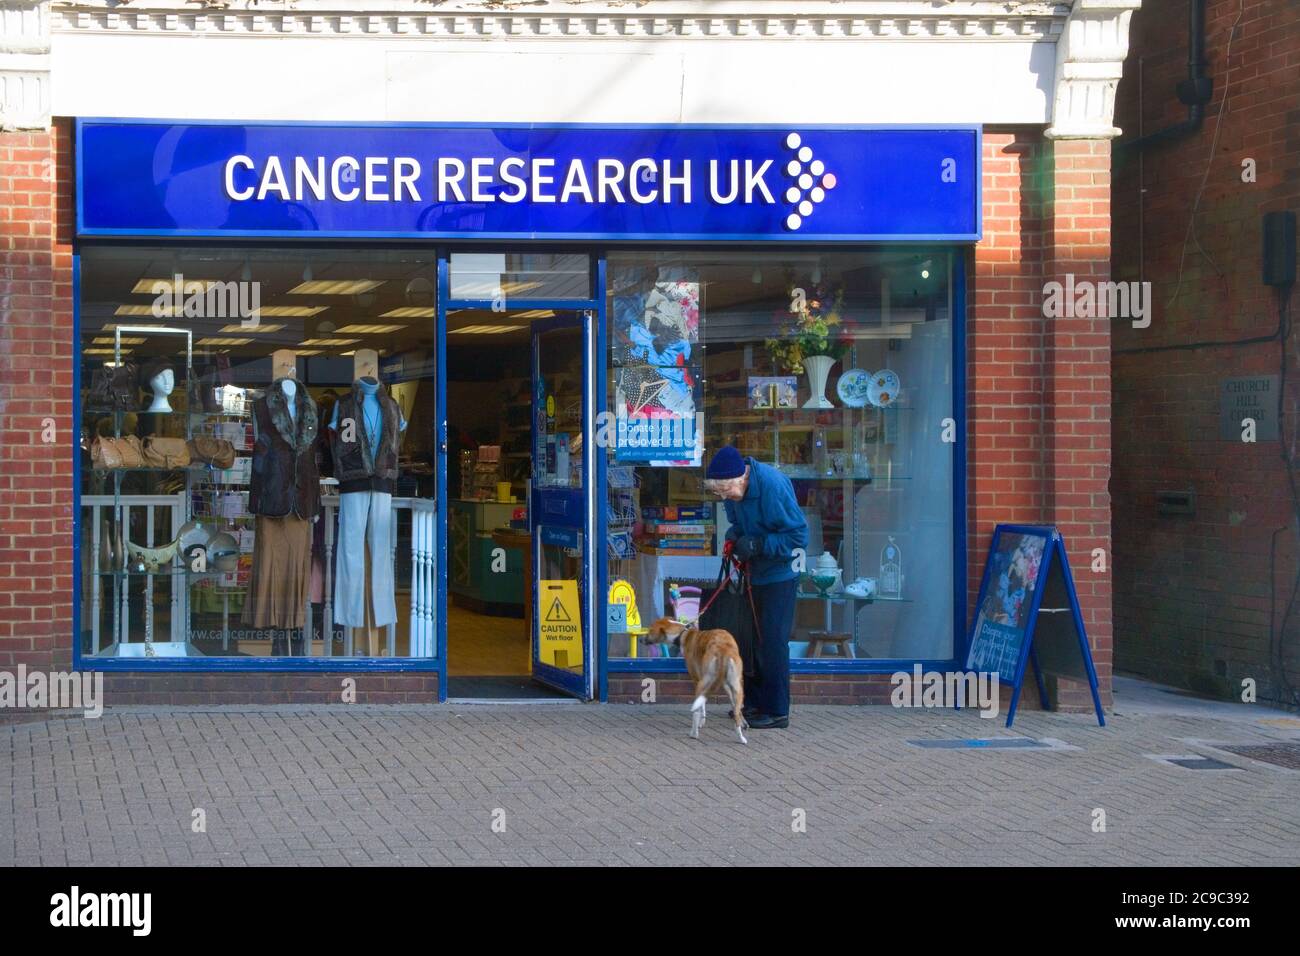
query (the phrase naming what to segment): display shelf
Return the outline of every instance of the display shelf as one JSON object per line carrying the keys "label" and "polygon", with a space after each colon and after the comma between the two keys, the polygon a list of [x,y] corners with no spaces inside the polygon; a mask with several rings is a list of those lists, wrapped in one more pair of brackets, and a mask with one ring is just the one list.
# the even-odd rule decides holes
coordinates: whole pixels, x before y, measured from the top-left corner
{"label": "display shelf", "polygon": [[98,474],[107,476],[116,473],[132,473],[136,472],[155,473],[168,473],[180,471],[197,471],[210,467],[204,463],[192,461],[189,465],[169,467],[153,467],[147,466],[93,469],[91,474]]}
{"label": "display shelf", "polygon": [[[126,567],[129,555],[117,554],[118,569],[101,570],[95,565],[93,575],[112,581],[111,609],[112,647],[131,646],[122,644],[130,607],[129,578],[145,578],[148,582],[144,616],[145,644],[188,648],[187,633],[177,622],[189,622],[188,603],[192,573],[173,557],[167,566],[156,571],[134,571]],[[121,342],[123,334],[151,338],[184,337],[184,364],[173,362],[173,389],[165,396],[185,406],[164,411],[152,411],[148,408],[131,410],[138,416],[157,416],[158,423],[167,418],[174,419],[184,430],[184,435],[158,436],[189,439],[194,437],[197,411],[187,405],[194,378],[192,330],[163,326],[141,326],[119,325],[114,330],[114,363],[122,362]],[[190,518],[196,475],[206,465],[192,461],[186,465],[173,467],[139,466],[134,468],[98,469],[98,474],[112,477],[112,503],[109,519],[120,542],[129,541],[131,527],[121,527],[122,518],[134,508],[133,495],[123,495],[123,480],[132,473],[183,476],[183,485],[175,489],[176,502],[169,526],[172,532]],[[155,592],[152,580],[155,576],[169,582],[171,609],[171,642],[152,642]],[[162,503],[152,499],[146,507],[148,536],[156,534],[152,509]],[[119,411],[114,414],[114,437],[121,438],[126,412]],[[99,593],[97,588],[94,600],[95,614],[99,614]],[[155,548],[161,546],[151,542],[141,547]]]}
{"label": "display shelf", "polygon": [[869,474],[819,475],[804,474],[790,471],[788,466],[777,466],[778,470],[792,481],[839,482],[850,481],[862,484],[870,484],[875,482],[875,477]]}
{"label": "display shelf", "polygon": [[[209,570],[200,572],[191,570],[186,567],[178,567],[174,565],[169,565],[164,569],[153,571],[141,571],[130,569],[107,570],[101,569],[93,573],[99,577],[186,577],[196,582],[204,578],[213,578],[236,573],[232,571]],[[241,586],[237,588],[241,593],[247,586]]]}
{"label": "display shelf", "polygon": [[748,390],[748,382],[740,380],[719,382],[714,379],[705,377],[701,380],[703,384],[714,389],[737,390]]}
{"label": "display shelf", "polygon": [[783,464],[776,466],[779,471],[793,481],[817,481],[840,482],[848,481],[878,486],[882,488],[886,487],[892,482],[910,481],[914,480],[912,476],[903,476],[897,475],[889,476],[882,474],[879,470],[864,474],[858,473],[835,475],[819,475],[793,472],[788,470],[791,466]]}
{"label": "display shelf", "polygon": [[875,595],[868,597],[858,597],[841,592],[833,592],[825,596],[814,592],[805,592],[801,590],[796,593],[796,600],[808,600],[827,601],[834,604],[841,604],[852,603],[857,604],[886,603],[914,603],[913,599],[909,598]]}

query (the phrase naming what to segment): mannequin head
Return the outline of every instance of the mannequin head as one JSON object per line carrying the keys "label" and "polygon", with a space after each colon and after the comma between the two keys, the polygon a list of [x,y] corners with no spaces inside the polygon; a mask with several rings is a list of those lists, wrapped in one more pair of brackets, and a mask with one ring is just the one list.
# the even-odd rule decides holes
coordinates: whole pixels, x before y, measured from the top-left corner
{"label": "mannequin head", "polygon": [[360,348],[354,351],[354,367],[353,372],[354,380],[369,378],[377,379],[379,371],[378,353],[372,349]]}
{"label": "mannequin head", "polygon": [[275,350],[271,357],[272,371],[272,381],[291,378],[296,378],[297,356],[293,350],[287,349]]}
{"label": "mannequin head", "polygon": [[141,379],[153,394],[153,402],[146,411],[156,413],[169,413],[173,411],[167,399],[175,388],[175,374],[171,364],[168,360],[160,358],[148,362],[141,370]]}

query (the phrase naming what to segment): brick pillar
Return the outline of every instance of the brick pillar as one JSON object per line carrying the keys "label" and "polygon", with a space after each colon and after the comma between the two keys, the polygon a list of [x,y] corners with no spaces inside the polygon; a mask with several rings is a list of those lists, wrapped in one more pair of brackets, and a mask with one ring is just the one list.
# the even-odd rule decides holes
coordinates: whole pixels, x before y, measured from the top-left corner
{"label": "brick pillar", "polygon": [[1045,520],[1042,454],[1042,321],[1040,308],[1042,244],[1036,166],[1043,139],[1038,131],[989,131],[983,138],[983,240],[975,246],[968,284],[968,460],[967,464],[968,538],[967,624],[971,621],[993,529],[999,523],[1039,523]]}
{"label": "brick pillar", "polygon": [[[1101,315],[1049,318],[1043,312],[1043,405],[1044,521],[1057,525],[1067,544],[1086,627],[1103,692],[1103,705],[1109,706],[1112,660],[1112,573],[1109,481],[1111,456],[1110,336],[1112,319]],[[1057,139],[1044,142],[1041,169],[1043,256],[1043,282],[1102,282],[1110,279],[1110,143],[1108,139]],[[1061,680],[1060,699],[1063,707],[1092,707],[1086,685]],[[1106,572],[1092,572],[1094,548],[1105,551]]]}
{"label": "brick pillar", "polygon": [[53,131],[0,133],[0,669],[68,667],[71,655],[72,611],[72,457],[73,451],[72,390],[71,251],[69,245],[56,246],[56,168]]}

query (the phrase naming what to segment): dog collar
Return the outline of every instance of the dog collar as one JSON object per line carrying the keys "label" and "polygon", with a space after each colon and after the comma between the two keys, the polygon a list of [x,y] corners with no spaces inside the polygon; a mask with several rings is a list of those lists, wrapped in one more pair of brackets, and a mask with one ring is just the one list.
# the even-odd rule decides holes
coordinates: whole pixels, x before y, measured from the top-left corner
{"label": "dog collar", "polygon": [[695,628],[697,622],[689,624],[679,619],[672,619],[673,622],[682,626],[683,630],[673,637],[669,639],[668,643],[672,646],[676,646],[680,644],[685,634],[690,630]]}

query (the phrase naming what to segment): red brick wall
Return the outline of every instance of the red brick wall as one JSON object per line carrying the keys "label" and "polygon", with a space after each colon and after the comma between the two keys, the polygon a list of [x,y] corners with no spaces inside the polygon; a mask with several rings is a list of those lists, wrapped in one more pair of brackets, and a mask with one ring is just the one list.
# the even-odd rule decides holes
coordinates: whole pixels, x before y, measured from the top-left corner
{"label": "red brick wall", "polygon": [[[0,134],[0,668],[68,666],[71,656],[72,610],[72,375],[71,250],[61,230],[56,188],[70,196],[71,186],[54,162],[54,133],[4,132]],[[52,419],[55,442],[41,440]]]}
{"label": "red brick wall", "polygon": [[[1110,317],[1044,317],[1044,436],[1045,500],[1049,521],[1060,530],[1072,558],[1072,571],[1098,675],[1107,692],[1113,659],[1110,478],[1111,449]],[[1109,140],[1064,140],[1046,143],[1043,167],[1044,221],[1044,282],[1110,281],[1110,224],[1111,150]],[[1071,705],[1087,707],[1091,695],[1085,685],[1062,681],[1061,700]]]}
{"label": "red brick wall", "polygon": [[146,674],[113,673],[105,675],[105,701],[111,705],[152,704],[198,705],[299,703],[310,704],[336,704],[344,702],[345,680],[351,677],[355,682],[353,702],[367,704],[437,703],[439,682],[434,674],[353,674],[338,672],[316,674],[259,672],[236,674],[193,674],[166,676]]}
{"label": "red brick wall", "polygon": [[[1261,217],[1266,210],[1300,210],[1300,5],[1269,0],[1209,0],[1206,25],[1208,70],[1215,88],[1203,127],[1194,135],[1132,155],[1116,150],[1114,266],[1118,278],[1152,281],[1156,306],[1150,329],[1116,325],[1114,345],[1116,580],[1117,663],[1122,669],[1222,697],[1239,697],[1243,678],[1255,678],[1262,699],[1297,704],[1294,688],[1300,685],[1300,621],[1292,616],[1285,636],[1280,632],[1297,574],[1296,513],[1279,442],[1244,443],[1219,436],[1219,388],[1223,378],[1280,373],[1277,296],[1261,282]],[[1187,116],[1172,88],[1186,74],[1186,3],[1147,0],[1132,20],[1132,43],[1115,119],[1127,137],[1169,126]],[[1190,489],[1196,492],[1196,515],[1160,517],[1155,510],[1157,491]],[[1297,432],[1296,343],[1292,335],[1282,435],[1293,446]],[[1242,182],[1242,160],[1255,159],[1257,182]],[[1230,31],[1240,15],[1240,25],[1228,51]],[[1286,670],[1274,665],[1280,652]],[[1300,310],[1293,296],[1292,320]]]}

